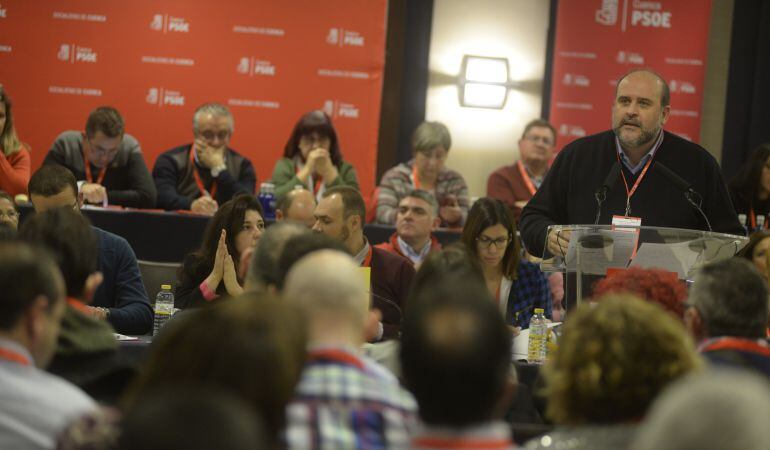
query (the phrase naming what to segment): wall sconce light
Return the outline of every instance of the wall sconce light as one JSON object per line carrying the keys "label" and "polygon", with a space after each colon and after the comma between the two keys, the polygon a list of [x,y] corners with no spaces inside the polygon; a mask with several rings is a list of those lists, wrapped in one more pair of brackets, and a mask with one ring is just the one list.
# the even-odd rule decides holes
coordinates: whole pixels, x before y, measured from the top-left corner
{"label": "wall sconce light", "polygon": [[459,102],[464,107],[469,107],[495,109],[502,109],[506,102],[509,85],[509,73],[508,60],[504,58],[464,55],[459,83]]}

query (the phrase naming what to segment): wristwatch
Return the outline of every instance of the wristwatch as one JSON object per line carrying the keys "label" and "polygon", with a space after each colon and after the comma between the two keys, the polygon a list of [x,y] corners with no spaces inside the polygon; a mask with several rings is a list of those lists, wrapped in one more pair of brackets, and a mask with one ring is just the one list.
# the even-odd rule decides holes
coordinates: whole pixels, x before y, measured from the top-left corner
{"label": "wristwatch", "polygon": [[101,310],[99,311],[103,312],[104,316],[105,319],[109,318],[110,313],[110,309],[108,308],[100,307],[96,307],[96,309]]}
{"label": "wristwatch", "polygon": [[211,175],[214,177],[218,177],[219,174],[223,171],[227,169],[226,165],[224,163],[211,169]]}

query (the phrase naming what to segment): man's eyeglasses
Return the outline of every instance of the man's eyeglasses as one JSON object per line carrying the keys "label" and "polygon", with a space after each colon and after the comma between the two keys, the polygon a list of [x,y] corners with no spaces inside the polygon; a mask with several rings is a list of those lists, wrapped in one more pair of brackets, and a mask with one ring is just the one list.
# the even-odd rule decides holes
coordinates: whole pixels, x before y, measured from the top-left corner
{"label": "man's eyeglasses", "polygon": [[553,140],[547,137],[532,135],[528,135],[524,137],[527,140],[534,143],[541,142],[545,145],[547,146],[551,146],[554,144]]}
{"label": "man's eyeglasses", "polygon": [[505,248],[511,240],[510,236],[496,239],[491,239],[483,235],[476,238],[477,243],[486,249],[490,249],[494,245],[497,249],[501,250]]}
{"label": "man's eyeglasses", "polygon": [[229,130],[224,130],[217,132],[207,130],[199,133],[205,140],[210,141],[215,141],[213,140],[218,139],[221,141],[228,139],[231,133]]}

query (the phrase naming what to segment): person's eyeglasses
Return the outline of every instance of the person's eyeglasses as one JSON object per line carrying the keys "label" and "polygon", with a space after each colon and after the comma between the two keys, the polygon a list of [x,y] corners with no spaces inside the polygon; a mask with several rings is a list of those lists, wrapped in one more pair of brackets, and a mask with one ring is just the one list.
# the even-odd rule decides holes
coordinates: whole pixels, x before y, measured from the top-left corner
{"label": "person's eyeglasses", "polygon": [[541,142],[545,145],[547,146],[551,146],[554,144],[552,139],[551,139],[547,137],[532,135],[529,135],[525,136],[526,141],[527,140],[534,143]]}
{"label": "person's eyeglasses", "polygon": [[498,249],[504,249],[508,244],[510,240],[510,237],[506,237],[494,239],[491,239],[483,235],[476,238],[477,243],[486,249],[490,249],[494,245]]}
{"label": "person's eyeglasses", "polygon": [[14,210],[9,210],[11,211],[0,211],[0,218],[7,218],[13,220],[19,217],[19,213]]}
{"label": "person's eyeglasses", "polygon": [[224,141],[229,137],[231,133],[229,130],[225,130],[217,132],[207,130],[199,133],[202,137],[208,141],[213,141],[218,138],[220,141]]}

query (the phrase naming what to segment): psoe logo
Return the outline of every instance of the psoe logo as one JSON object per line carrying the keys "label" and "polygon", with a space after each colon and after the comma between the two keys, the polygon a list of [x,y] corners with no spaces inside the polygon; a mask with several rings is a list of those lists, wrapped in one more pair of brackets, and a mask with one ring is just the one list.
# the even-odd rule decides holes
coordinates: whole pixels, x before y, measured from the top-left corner
{"label": "psoe logo", "polygon": [[346,46],[354,46],[363,47],[365,44],[365,38],[359,32],[343,29],[345,28],[330,28],[326,38],[326,42],[331,45]]}
{"label": "psoe logo", "polygon": [[155,13],[149,25],[149,28],[154,31],[162,31],[164,34],[169,32],[190,33],[190,23],[183,18],[170,16],[166,14]]}
{"label": "psoe logo", "polygon": [[631,64],[644,65],[644,58],[641,54],[632,52],[628,52],[621,50],[616,56],[616,62],[623,64]]}
{"label": "psoe logo", "polygon": [[562,80],[563,85],[567,86],[588,87],[590,86],[590,80],[587,76],[576,74],[566,73]]}
{"label": "psoe logo", "polygon": [[334,119],[341,118],[358,119],[360,115],[360,111],[358,107],[353,104],[343,102],[336,100],[326,100],[321,109],[328,115]]}
{"label": "psoe logo", "polygon": [[259,60],[253,57],[241,57],[236,68],[237,73],[252,76],[258,75],[267,76],[276,76],[276,66],[269,61]]}
{"label": "psoe logo", "polygon": [[587,135],[584,128],[578,125],[562,124],[559,128],[559,136],[576,137],[583,137]]}
{"label": "psoe logo", "polygon": [[691,83],[686,81],[676,80],[671,80],[669,83],[670,91],[674,93],[695,94],[696,90],[695,86]]}
{"label": "psoe logo", "polygon": [[98,54],[92,48],[78,46],[74,44],[61,44],[57,55],[57,59],[75,64],[76,62],[93,63],[98,62]]}
{"label": "psoe logo", "polygon": [[156,105],[159,107],[170,106],[185,106],[185,96],[178,91],[169,90],[162,87],[150,87],[145,98],[147,104]]}
{"label": "psoe logo", "polygon": [[600,9],[596,10],[595,15],[595,21],[600,24],[608,26],[612,26],[617,23],[618,13],[618,0],[602,0],[602,4]]}

